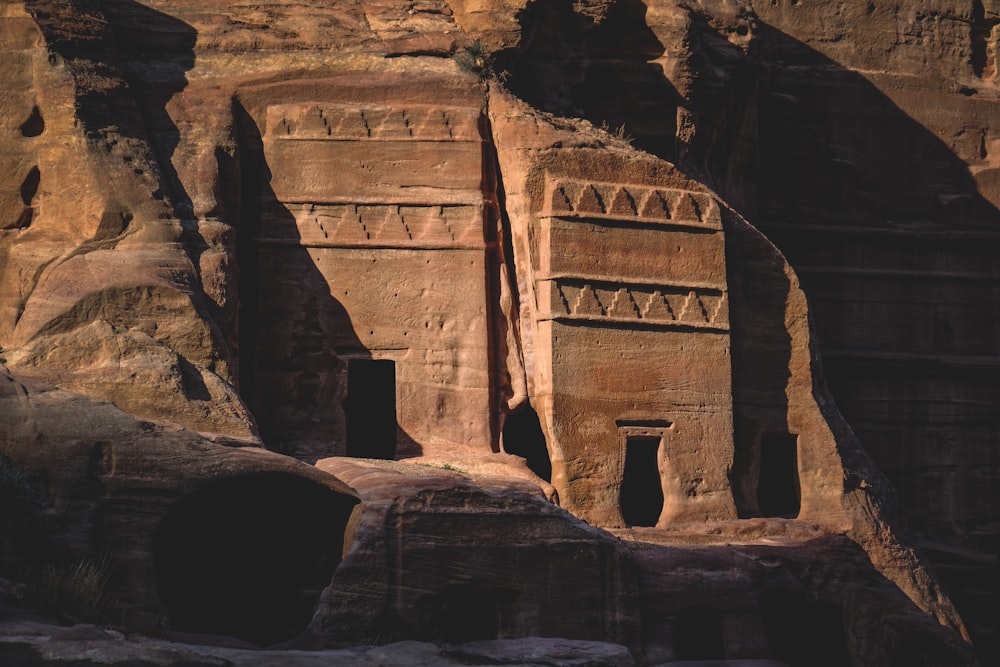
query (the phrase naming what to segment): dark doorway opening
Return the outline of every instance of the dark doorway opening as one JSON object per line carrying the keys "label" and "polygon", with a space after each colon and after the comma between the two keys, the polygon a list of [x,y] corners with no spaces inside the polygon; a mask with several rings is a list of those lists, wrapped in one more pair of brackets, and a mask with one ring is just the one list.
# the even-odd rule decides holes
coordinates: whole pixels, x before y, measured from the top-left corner
{"label": "dark doorway opening", "polygon": [[504,452],[525,458],[527,466],[539,477],[551,483],[552,467],[543,431],[536,411],[530,405],[526,405],[508,416],[504,423],[502,436]]}
{"label": "dark doorway opening", "polygon": [[628,526],[655,526],[663,509],[664,498],[658,463],[658,452],[661,440],[657,437],[647,436],[632,436],[627,439],[623,474],[620,495],[620,508],[623,519]]}
{"label": "dark doorway opening", "polygon": [[760,602],[765,630],[773,659],[784,662],[793,667],[850,667],[851,662],[840,608],[833,604],[825,604],[812,601],[789,591],[773,590],[765,592]]}
{"label": "dark doorway opening", "polygon": [[678,616],[673,626],[674,660],[709,660],[725,658],[725,646],[721,618],[718,612],[712,609],[701,607],[694,607],[685,610]]}
{"label": "dark doorway opening", "polygon": [[761,436],[760,457],[760,469],[757,494],[758,506],[762,516],[769,517],[783,517],[792,518],[797,517],[800,509],[800,491],[798,471],[798,453],[797,436],[785,434],[765,434]]}
{"label": "dark doorway opening", "polygon": [[496,591],[474,586],[467,587],[461,586],[447,591],[442,602],[435,629],[432,634],[433,638],[452,643],[497,639],[501,637],[501,611],[505,596]]}
{"label": "dark doorway opening", "polygon": [[346,452],[347,456],[395,460],[397,435],[395,363],[389,360],[352,359],[348,363],[348,387],[344,405],[347,441]]}
{"label": "dark doorway opening", "polygon": [[284,473],[260,473],[211,483],[173,505],[153,535],[153,553],[160,600],[169,612],[169,628],[175,631],[233,636],[263,646],[289,640],[304,632],[310,621],[318,598],[340,561],[346,524],[356,499],[336,492],[310,480]]}

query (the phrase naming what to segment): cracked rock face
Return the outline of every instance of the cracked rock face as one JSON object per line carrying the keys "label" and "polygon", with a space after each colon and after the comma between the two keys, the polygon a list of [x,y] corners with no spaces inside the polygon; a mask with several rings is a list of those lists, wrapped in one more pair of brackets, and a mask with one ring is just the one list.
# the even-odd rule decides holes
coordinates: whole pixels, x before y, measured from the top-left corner
{"label": "cracked rock face", "polygon": [[[924,633],[937,664],[967,664],[970,631],[984,657],[995,649],[987,587],[961,582],[995,576],[996,473],[994,261],[1000,182],[995,176],[997,8],[987,3],[842,3],[615,1],[370,1],[240,3],[28,0],[0,8],[5,90],[0,100],[0,346],[5,458],[44,494],[47,511],[78,527],[44,549],[58,559],[107,552],[116,569],[108,584],[136,629],[233,636],[261,645],[293,640],[325,646],[413,639],[455,641],[539,634],[622,643],[643,660],[756,659],[815,665],[775,627],[802,612],[799,635],[816,639],[834,663],[891,664],[911,633]],[[685,568],[716,558],[726,542],[784,541],[804,561],[842,556],[852,563],[856,600],[791,567],[781,578],[748,566],[734,591],[709,578],[659,579],[651,559],[579,520],[637,544],[701,545]],[[880,608],[904,609],[882,644],[861,628]],[[915,547],[929,543],[955,608]],[[302,575],[261,579],[256,599],[242,584],[261,569]],[[666,605],[647,590],[711,603]],[[431,477],[397,458],[451,472]],[[596,581],[584,597],[572,591],[576,580]],[[295,622],[267,621],[268,605]],[[212,562],[188,582],[182,572]]]}

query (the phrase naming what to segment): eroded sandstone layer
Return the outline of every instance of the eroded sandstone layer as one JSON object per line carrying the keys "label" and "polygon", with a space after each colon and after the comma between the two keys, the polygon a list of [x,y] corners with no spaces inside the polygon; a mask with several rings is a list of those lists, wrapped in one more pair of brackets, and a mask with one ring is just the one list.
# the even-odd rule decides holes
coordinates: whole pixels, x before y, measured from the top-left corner
{"label": "eroded sandstone layer", "polygon": [[[995,450],[990,377],[994,304],[989,252],[997,219],[990,114],[995,108],[996,8],[917,6],[612,0],[587,2],[341,1],[238,3],[33,0],[0,4],[3,73],[0,206],[0,321],[6,462],[41,494],[31,502],[59,520],[22,544],[13,521],[0,527],[10,551],[0,576],[29,577],[22,561],[35,549],[63,562],[105,553],[119,621],[138,631],[231,635],[261,646],[290,641],[313,647],[413,639],[456,641],[537,634],[617,642],[651,663],[703,658],[778,659],[790,664],[889,664],[911,654],[929,664],[970,664],[966,628],[898,520],[893,491],[862,449],[864,443],[901,488],[911,525],[960,559],[953,574],[995,572]],[[984,656],[991,656],[990,604],[975,585],[956,588]],[[755,544],[724,587],[708,575],[675,581],[651,563],[711,573],[733,558],[725,542]],[[915,469],[946,493],[969,492],[966,505],[914,497]],[[624,545],[592,526],[613,530],[633,545],[670,542],[677,554]],[[445,469],[450,475],[359,459],[405,459]],[[924,404],[941,406],[940,429],[922,429]],[[832,402],[821,363],[861,440]],[[901,614],[873,633],[863,628],[890,608]],[[838,592],[808,565],[853,584]],[[792,565],[763,574],[784,547]],[[814,637],[822,659],[788,637]],[[889,448],[910,435],[905,454]]]}

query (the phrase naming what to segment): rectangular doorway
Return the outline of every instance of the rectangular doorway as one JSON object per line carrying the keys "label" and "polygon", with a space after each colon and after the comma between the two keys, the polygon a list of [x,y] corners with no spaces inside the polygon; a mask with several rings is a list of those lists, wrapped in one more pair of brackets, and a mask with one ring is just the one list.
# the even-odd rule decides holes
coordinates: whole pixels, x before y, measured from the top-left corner
{"label": "rectangular doorway", "polygon": [[770,433],[761,435],[760,450],[760,463],[757,494],[758,507],[763,517],[797,518],[800,510],[800,487],[798,471],[798,439],[796,435]]}
{"label": "rectangular doorway", "polygon": [[396,438],[397,432],[395,362],[390,360],[350,359],[348,363],[348,384],[344,407],[346,426],[346,454],[353,457],[385,459],[394,460],[396,453]]}

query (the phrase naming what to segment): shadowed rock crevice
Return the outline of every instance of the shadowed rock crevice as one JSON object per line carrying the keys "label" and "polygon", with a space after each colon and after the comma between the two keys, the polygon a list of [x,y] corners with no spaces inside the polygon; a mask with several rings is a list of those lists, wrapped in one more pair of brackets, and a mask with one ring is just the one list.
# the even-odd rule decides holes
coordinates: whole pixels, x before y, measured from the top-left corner
{"label": "shadowed rock crevice", "polygon": [[547,482],[551,482],[552,472],[552,466],[544,435],[537,412],[529,404],[524,406],[507,416],[504,422],[502,438],[504,452],[525,458],[527,467],[539,477]]}

